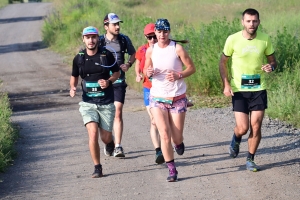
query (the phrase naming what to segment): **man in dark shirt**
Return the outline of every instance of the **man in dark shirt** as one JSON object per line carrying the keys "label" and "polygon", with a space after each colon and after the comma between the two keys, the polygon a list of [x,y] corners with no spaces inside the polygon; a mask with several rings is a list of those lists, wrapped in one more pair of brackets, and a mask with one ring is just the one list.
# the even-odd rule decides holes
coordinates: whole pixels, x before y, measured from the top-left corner
{"label": "man in dark shirt", "polygon": [[[104,21],[104,26],[106,33],[102,36],[100,36],[100,43],[106,46],[108,50],[112,51],[117,60],[120,70],[121,76],[113,83],[114,91],[114,99],[115,97],[114,103],[116,108],[116,112],[115,116],[113,129],[115,138],[115,149],[113,154],[106,153],[107,152],[104,148],[105,155],[109,156],[113,155],[115,157],[125,157],[124,151],[121,144],[121,141],[123,133],[123,122],[122,113],[126,90],[127,85],[125,81],[125,74],[135,61],[135,50],[129,37],[125,35],[120,33],[120,22],[122,22],[117,15],[113,13],[110,13],[105,16]],[[128,62],[125,61],[125,52],[129,55]]]}
{"label": "man in dark shirt", "polygon": [[[105,144],[107,151],[114,152],[114,142],[112,136],[113,121],[115,116],[114,93],[112,83],[116,81],[120,76],[119,67],[112,53],[108,51],[103,47],[98,45],[99,35],[98,30],[94,27],[89,26],[83,29],[82,38],[86,47],[87,48],[74,57],[73,62],[72,74],[70,80],[70,96],[74,97],[76,93],[76,88],[78,84],[79,76],[80,76],[82,80],[81,84],[82,88],[82,100],[79,104],[80,106],[79,110],[82,116],[84,124],[87,128],[89,139],[89,147],[92,159],[95,166],[95,169],[92,175],[93,178],[103,177],[102,166],[100,162],[100,149],[98,141],[99,133],[102,140]],[[109,75],[111,71],[113,75]]]}

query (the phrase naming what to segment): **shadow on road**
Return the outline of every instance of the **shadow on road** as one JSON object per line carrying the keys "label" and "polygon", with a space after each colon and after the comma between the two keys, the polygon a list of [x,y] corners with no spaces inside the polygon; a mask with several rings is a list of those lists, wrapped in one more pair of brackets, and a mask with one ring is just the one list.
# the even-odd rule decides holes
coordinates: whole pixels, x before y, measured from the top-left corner
{"label": "shadow on road", "polygon": [[13,112],[32,111],[36,110],[40,110],[52,108],[56,108],[66,106],[75,103],[70,100],[69,94],[69,90],[49,90],[51,91],[35,92],[13,93],[9,93],[8,95]]}
{"label": "shadow on road", "polygon": [[41,41],[37,41],[39,42],[25,43],[20,43],[5,45],[0,45],[0,54],[15,52],[33,51],[46,48],[48,47]]}
{"label": "shadow on road", "polygon": [[11,23],[21,22],[26,21],[34,21],[43,20],[45,16],[36,16],[34,17],[22,17],[12,18],[0,19],[0,24]]}

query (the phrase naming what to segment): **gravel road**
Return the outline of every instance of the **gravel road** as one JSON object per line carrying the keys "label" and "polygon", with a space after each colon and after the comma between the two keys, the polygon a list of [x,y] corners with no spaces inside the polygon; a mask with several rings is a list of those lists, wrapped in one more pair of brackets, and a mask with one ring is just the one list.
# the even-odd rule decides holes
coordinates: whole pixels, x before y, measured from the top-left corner
{"label": "gravel road", "polygon": [[74,98],[68,97],[71,67],[64,64],[63,57],[52,52],[41,44],[41,28],[44,16],[51,10],[51,3],[28,3],[26,4],[12,4],[0,10],[0,78],[3,82],[3,89],[8,92],[13,109],[12,121],[20,126],[20,138],[16,145],[19,154],[11,167],[4,173],[0,174],[0,199],[115,199],[251,199],[300,199],[300,131],[279,121],[265,118],[262,129],[263,137],[255,161],[262,167],[262,171],[255,173],[246,171],[245,162],[247,150],[246,136],[241,145],[241,153],[235,160],[228,157],[228,145],[233,134],[234,120],[231,108],[188,110],[184,132],[186,151],[184,155],[175,157],[178,166],[179,176],[179,182],[168,184],[165,180],[168,175],[166,165],[154,165],[154,151],[150,140],[148,116],[143,106],[142,94],[128,89],[124,111],[124,133],[123,144],[126,154],[126,158],[118,159],[101,155],[101,161],[103,165],[105,177],[98,179],[91,179],[93,167],[87,144],[88,140],[87,134],[78,110],[79,95]]}

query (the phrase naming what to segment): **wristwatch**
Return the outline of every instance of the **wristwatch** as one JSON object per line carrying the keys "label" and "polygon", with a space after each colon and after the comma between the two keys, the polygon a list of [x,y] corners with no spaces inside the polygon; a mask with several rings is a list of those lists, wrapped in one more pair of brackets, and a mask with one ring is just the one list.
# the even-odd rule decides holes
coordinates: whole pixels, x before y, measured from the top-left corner
{"label": "wristwatch", "polygon": [[272,64],[271,67],[272,71],[276,70],[275,69],[275,68]]}
{"label": "wristwatch", "polygon": [[109,85],[112,85],[112,81],[108,79]]}
{"label": "wristwatch", "polygon": [[130,60],[126,62],[128,63],[126,64],[130,64],[129,65],[131,68],[132,64]]}
{"label": "wristwatch", "polygon": [[179,79],[181,79],[183,77],[181,73],[179,71],[178,76],[179,74]]}

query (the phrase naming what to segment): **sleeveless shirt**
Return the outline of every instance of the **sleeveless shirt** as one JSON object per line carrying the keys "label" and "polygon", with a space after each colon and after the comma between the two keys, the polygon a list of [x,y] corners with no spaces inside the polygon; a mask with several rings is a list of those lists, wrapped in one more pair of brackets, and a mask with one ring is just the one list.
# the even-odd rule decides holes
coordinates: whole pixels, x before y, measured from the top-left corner
{"label": "sleeveless shirt", "polygon": [[174,97],[182,95],[186,92],[186,85],[183,79],[180,79],[173,82],[166,80],[165,77],[169,71],[174,71],[178,73],[182,72],[183,64],[176,52],[176,44],[174,41],[170,41],[169,45],[164,48],[158,47],[158,43],[154,44],[151,57],[153,65],[154,71],[152,78],[152,86],[150,90],[150,95],[156,97]]}

